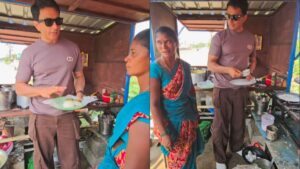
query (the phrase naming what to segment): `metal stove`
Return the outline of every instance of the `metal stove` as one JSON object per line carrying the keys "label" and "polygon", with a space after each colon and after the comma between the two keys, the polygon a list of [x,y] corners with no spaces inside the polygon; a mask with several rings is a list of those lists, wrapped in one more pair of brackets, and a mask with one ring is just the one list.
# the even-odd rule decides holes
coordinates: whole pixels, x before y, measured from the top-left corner
{"label": "metal stove", "polygon": [[300,148],[300,102],[291,102],[285,101],[277,97],[276,93],[274,94],[272,98],[272,113],[275,115],[276,119],[280,124],[280,126],[285,133],[286,135],[291,137],[298,147],[299,150]]}

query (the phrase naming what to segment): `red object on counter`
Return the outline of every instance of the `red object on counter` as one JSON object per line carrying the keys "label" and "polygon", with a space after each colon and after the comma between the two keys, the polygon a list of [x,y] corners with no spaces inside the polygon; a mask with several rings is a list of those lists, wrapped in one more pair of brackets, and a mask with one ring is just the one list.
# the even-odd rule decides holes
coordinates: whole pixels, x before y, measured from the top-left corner
{"label": "red object on counter", "polygon": [[272,82],[272,76],[271,75],[267,75],[265,82],[266,86],[271,86]]}
{"label": "red object on counter", "polygon": [[109,96],[105,95],[102,95],[102,101],[108,103],[110,103],[110,96],[108,95]]}
{"label": "red object on counter", "polygon": [[[0,144],[0,149],[4,151],[9,155],[13,148],[13,142],[12,141],[10,142]],[[6,136],[2,135],[1,137],[0,135],[0,141],[2,139],[9,138]]]}
{"label": "red object on counter", "polygon": [[110,103],[110,95],[106,89],[102,89],[102,101],[108,103]]}

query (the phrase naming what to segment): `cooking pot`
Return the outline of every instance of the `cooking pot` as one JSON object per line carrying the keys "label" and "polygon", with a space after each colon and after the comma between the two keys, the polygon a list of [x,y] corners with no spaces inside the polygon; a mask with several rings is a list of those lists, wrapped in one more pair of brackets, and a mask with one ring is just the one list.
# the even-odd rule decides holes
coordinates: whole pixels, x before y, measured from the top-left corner
{"label": "cooking pot", "polygon": [[9,110],[11,108],[11,104],[15,101],[15,93],[12,87],[10,86],[1,86],[0,91],[0,111],[7,110]]}
{"label": "cooking pot", "polygon": [[298,103],[299,105],[300,101],[300,96],[299,94],[291,93],[282,92],[278,92],[276,95],[276,99],[277,98],[280,100],[291,103]]}
{"label": "cooking pot", "polygon": [[28,108],[29,106],[29,99],[30,101],[29,97],[23,96],[21,96],[17,95],[17,105],[24,109]]}
{"label": "cooking pot", "polygon": [[113,128],[115,117],[111,114],[101,114],[103,115],[99,115],[98,118],[99,126],[99,130],[101,134],[107,136],[107,135],[111,135],[113,130]]}
{"label": "cooking pot", "polygon": [[194,84],[199,85],[197,84],[206,80],[206,70],[191,70],[191,75],[193,84],[196,85]]}
{"label": "cooking pot", "polygon": [[273,141],[277,139],[278,135],[278,128],[274,125],[269,125],[268,127],[267,125],[266,131],[267,139],[271,141]]}
{"label": "cooking pot", "polygon": [[269,101],[269,99],[265,96],[260,96],[262,97],[258,97],[256,98],[257,102],[256,107],[257,105],[257,114],[260,115],[264,113],[265,112],[267,112]]}

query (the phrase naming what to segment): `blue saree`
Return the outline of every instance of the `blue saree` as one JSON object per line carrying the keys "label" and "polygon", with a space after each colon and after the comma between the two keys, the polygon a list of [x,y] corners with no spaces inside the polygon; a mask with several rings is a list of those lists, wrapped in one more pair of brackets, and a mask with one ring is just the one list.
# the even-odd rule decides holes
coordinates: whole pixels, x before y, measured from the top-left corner
{"label": "blue saree", "polygon": [[[173,69],[169,72],[156,62],[152,63],[150,66],[150,78],[158,79],[161,83],[161,89],[162,87],[161,96],[162,106],[161,108],[167,121],[165,126],[171,136],[172,144],[172,150],[169,152],[165,147],[161,146],[162,153],[167,157],[167,161],[168,169],[196,169],[196,157],[203,152],[204,144],[198,125],[196,102],[194,90],[192,83],[190,68],[189,64],[179,59],[178,59]],[[160,134],[157,128],[154,125],[154,134],[161,140]]]}
{"label": "blue saree", "polygon": [[[105,154],[103,161],[99,165],[98,169],[117,169],[122,168],[125,160],[125,152],[128,142],[128,129],[133,122],[137,120],[145,123],[150,124],[149,115],[150,117],[150,95],[149,90],[145,92],[141,93],[126,104],[118,114],[116,119],[116,123],[113,131],[113,135],[109,139]],[[111,149],[120,138],[124,142],[114,150]]]}

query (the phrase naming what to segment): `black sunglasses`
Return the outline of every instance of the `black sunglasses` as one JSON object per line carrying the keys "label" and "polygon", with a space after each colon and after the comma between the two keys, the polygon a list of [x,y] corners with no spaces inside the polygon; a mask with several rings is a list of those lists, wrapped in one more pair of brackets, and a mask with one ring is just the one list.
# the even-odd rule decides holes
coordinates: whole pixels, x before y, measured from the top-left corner
{"label": "black sunglasses", "polygon": [[55,21],[56,26],[57,24],[58,26],[63,24],[63,18],[59,17],[55,19],[48,18],[41,20],[37,21],[40,22],[44,22],[47,27],[51,27]]}
{"label": "black sunglasses", "polygon": [[226,14],[225,17],[227,20],[232,20],[237,21],[243,16],[241,15],[234,15]]}

